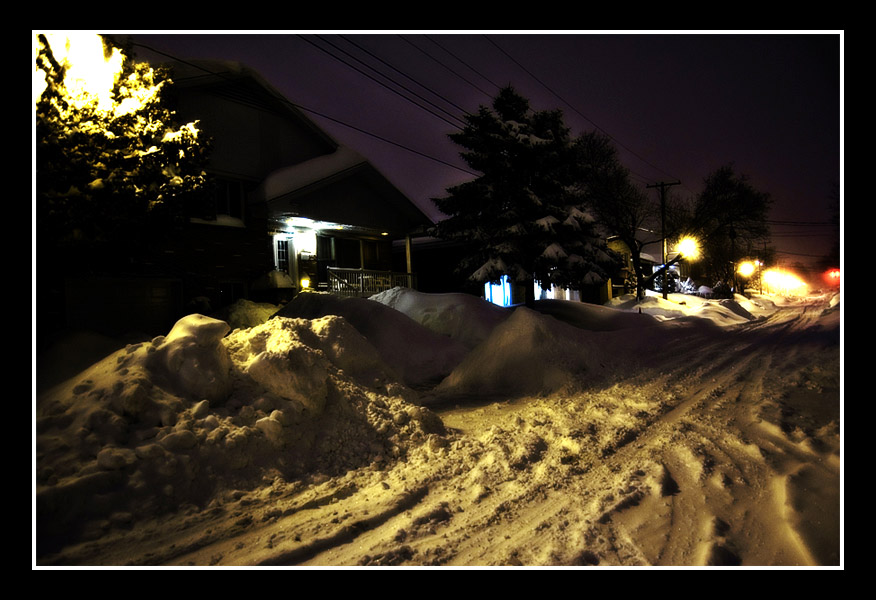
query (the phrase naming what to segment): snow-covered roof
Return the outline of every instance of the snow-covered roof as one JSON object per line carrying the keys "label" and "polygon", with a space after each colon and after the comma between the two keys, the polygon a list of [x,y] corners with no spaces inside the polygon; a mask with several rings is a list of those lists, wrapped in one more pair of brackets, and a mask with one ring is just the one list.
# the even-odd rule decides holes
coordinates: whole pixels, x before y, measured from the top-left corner
{"label": "snow-covered roof", "polygon": [[355,167],[367,164],[367,160],[356,152],[344,146],[339,146],[335,152],[327,155],[320,156],[304,162],[278,169],[266,177],[255,193],[255,200],[268,201],[298,191],[309,186],[339,175]]}

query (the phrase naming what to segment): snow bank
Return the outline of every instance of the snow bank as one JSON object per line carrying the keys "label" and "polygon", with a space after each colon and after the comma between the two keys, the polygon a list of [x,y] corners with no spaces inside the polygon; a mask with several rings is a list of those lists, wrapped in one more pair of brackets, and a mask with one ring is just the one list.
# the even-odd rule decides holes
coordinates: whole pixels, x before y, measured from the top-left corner
{"label": "snow bank", "polygon": [[421,325],[438,334],[452,338],[468,348],[474,348],[489,336],[493,329],[511,315],[510,311],[472,295],[459,293],[428,294],[405,288],[397,287],[370,297],[370,300],[382,303],[406,315]]}
{"label": "snow bank", "polygon": [[460,362],[467,352],[467,348],[459,342],[434,332],[402,313],[381,303],[362,298],[339,298],[326,293],[308,292],[300,294],[278,311],[275,317],[315,319],[329,315],[341,316],[366,338],[389,368],[406,384],[413,387],[427,387],[436,383],[444,377]]}
{"label": "snow bank", "polygon": [[394,380],[387,367],[380,359],[373,346],[341,317],[329,316],[311,320],[277,317],[251,329],[236,331],[226,339],[225,344],[237,367],[265,389],[282,398],[296,402],[316,416],[322,412],[328,393],[329,374],[333,367],[365,385],[378,386]]}
{"label": "snow bank", "polygon": [[598,349],[588,338],[586,332],[524,307],[517,307],[511,316],[493,330],[490,336],[468,355],[460,365],[435,389],[436,399],[463,396],[520,396],[530,394],[549,394],[560,389],[589,370]]}
{"label": "snow bank", "polygon": [[310,321],[280,318],[226,336],[229,324],[201,315],[190,315],[180,320],[167,335],[123,348],[36,399],[36,499],[38,550],[42,556],[68,544],[99,538],[115,528],[192,505],[204,508],[219,494],[261,485],[265,479],[288,479],[321,474],[335,476],[353,469],[399,459],[410,449],[445,431],[438,416],[408,401],[409,389],[395,382],[369,342],[341,317],[331,316]]}
{"label": "snow bank", "polygon": [[647,313],[630,312],[617,310],[609,307],[585,303],[573,302],[562,300],[540,300],[535,302],[534,309],[543,314],[552,316],[566,323],[582,329],[593,331],[611,331],[654,326],[659,321]]}
{"label": "snow bank", "polygon": [[231,378],[231,360],[221,339],[231,330],[227,323],[198,314],[192,314],[178,321],[165,338],[156,338],[152,343],[154,350],[150,353],[149,368],[158,377],[170,383],[170,387],[181,394],[214,402],[224,400],[230,392]]}
{"label": "snow bank", "polygon": [[250,328],[261,324],[268,320],[279,308],[279,306],[271,303],[258,303],[244,299],[240,299],[229,306],[211,315],[215,318],[227,322],[232,330]]}
{"label": "snow bank", "polygon": [[638,302],[634,295],[626,295],[614,298],[605,305],[618,310],[639,312],[650,315],[662,321],[694,317],[706,320],[716,325],[724,327],[745,323],[775,312],[776,307],[768,298],[754,297],[750,299],[738,294],[731,300],[710,300],[697,296],[676,293],[668,294],[668,299],[663,299],[660,293],[648,291],[646,297]]}

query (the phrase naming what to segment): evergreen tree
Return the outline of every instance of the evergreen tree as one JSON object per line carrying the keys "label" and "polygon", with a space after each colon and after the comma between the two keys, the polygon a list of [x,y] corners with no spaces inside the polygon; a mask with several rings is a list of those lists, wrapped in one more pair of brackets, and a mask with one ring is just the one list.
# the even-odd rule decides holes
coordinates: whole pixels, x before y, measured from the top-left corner
{"label": "evergreen tree", "polygon": [[446,197],[435,199],[436,205],[448,218],[438,223],[435,231],[440,238],[465,242],[470,250],[458,267],[475,283],[496,282],[505,274],[514,282],[526,285],[528,301],[536,280],[546,289],[553,284],[579,290],[582,285],[606,281],[606,268],[614,263],[600,237],[595,233],[593,219],[584,211],[573,140],[559,111],[533,111],[527,100],[509,86],[500,91],[490,107],[482,106],[476,114],[466,116],[466,125],[461,132],[450,135],[451,139],[465,150],[460,154],[468,165],[482,174],[475,179],[450,188]]}
{"label": "evergreen tree", "polygon": [[[38,233],[54,243],[92,243],[117,239],[123,235],[128,239],[150,222],[182,215],[182,198],[204,188],[205,174],[202,169],[208,148],[194,122],[176,127],[173,113],[166,105],[164,94],[170,82],[165,72],[132,60],[97,35],[96,57],[72,59],[73,50],[80,50],[87,40],[38,35],[36,41],[36,193]],[[105,75],[92,70],[83,76],[77,74],[87,61],[109,71],[101,90],[93,86]]]}

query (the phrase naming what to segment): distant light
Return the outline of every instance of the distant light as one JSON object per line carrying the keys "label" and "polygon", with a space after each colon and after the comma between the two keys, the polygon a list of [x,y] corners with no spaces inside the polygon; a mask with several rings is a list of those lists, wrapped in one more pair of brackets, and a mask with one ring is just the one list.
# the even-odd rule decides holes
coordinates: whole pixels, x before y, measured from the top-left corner
{"label": "distant light", "polygon": [[300,285],[302,289],[306,289],[310,287],[310,280],[307,278],[302,278],[300,281]]}
{"label": "distant light", "polygon": [[788,271],[776,269],[771,269],[764,272],[762,279],[764,291],[768,293],[784,295],[804,295],[809,292],[807,284],[794,274]]}
{"label": "distant light", "polygon": [[387,236],[390,234],[387,232],[382,232],[381,235],[383,236]]}
{"label": "distant light", "polygon": [[828,270],[823,273],[823,278],[825,282],[828,286],[834,287],[839,287],[841,278],[841,272],[839,268],[833,268]]}

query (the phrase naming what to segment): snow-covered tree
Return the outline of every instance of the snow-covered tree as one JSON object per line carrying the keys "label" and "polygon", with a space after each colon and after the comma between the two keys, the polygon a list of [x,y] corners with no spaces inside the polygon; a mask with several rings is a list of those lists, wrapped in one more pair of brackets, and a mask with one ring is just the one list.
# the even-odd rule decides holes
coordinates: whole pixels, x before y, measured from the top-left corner
{"label": "snow-covered tree", "polygon": [[204,164],[208,145],[202,140],[196,122],[178,126],[162,95],[170,84],[166,73],[130,59],[100,36],[35,35],[36,175],[36,213],[40,234],[54,241],[103,241],[130,233],[156,217],[181,214],[182,199],[205,186]]}
{"label": "snow-covered tree", "polygon": [[478,178],[447,189],[446,197],[435,199],[436,205],[448,217],[437,224],[436,231],[440,238],[465,242],[469,251],[458,267],[474,282],[496,282],[504,275],[525,286],[529,301],[535,279],[545,288],[556,285],[578,289],[583,285],[604,282],[613,259],[595,230],[593,220],[584,208],[573,141],[560,111],[534,111],[526,99],[509,87],[501,90],[488,108],[482,105],[476,114],[466,116],[466,127],[449,137],[465,150],[460,154],[470,167],[482,174]]}

